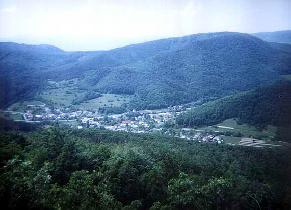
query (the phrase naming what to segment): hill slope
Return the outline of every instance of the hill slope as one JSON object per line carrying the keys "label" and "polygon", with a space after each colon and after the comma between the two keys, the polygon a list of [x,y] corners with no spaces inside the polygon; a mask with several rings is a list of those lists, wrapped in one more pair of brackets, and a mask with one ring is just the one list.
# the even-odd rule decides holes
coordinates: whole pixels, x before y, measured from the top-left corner
{"label": "hill slope", "polygon": [[287,126],[291,125],[291,81],[279,81],[276,83],[269,86],[227,97],[211,102],[205,104],[193,109],[186,113],[181,115],[177,120],[178,124],[186,126],[192,126],[211,125],[216,124],[230,118],[237,118],[242,122],[260,126],[266,125]]}
{"label": "hill slope", "polygon": [[280,74],[288,74],[291,68],[291,55],[289,47],[266,42],[247,34],[224,32],[220,33],[200,34],[183,37],[166,39],[131,45],[108,51],[86,52],[66,52],[50,46],[31,46],[12,43],[0,43],[0,107],[4,107],[16,101],[35,96],[37,90],[46,89],[47,79],[58,80],[66,80],[74,78],[78,78],[77,90],[80,86],[88,91],[97,91],[102,93],[131,94],[135,96],[131,102],[131,108],[157,108],[200,100],[208,100],[241,91],[248,90],[255,87],[266,84],[277,79]]}
{"label": "hill slope", "polygon": [[5,107],[5,106],[22,99],[34,96],[48,78],[46,74],[43,73],[50,68],[54,68],[64,63],[66,63],[70,60],[66,53],[59,49],[51,46],[43,45],[30,45],[11,43],[1,43],[0,46],[0,107]]}

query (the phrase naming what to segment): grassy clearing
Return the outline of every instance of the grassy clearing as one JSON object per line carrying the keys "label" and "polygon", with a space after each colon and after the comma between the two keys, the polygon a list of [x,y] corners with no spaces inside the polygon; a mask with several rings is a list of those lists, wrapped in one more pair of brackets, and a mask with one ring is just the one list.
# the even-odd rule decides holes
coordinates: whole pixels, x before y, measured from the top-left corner
{"label": "grassy clearing", "polygon": [[[261,138],[266,139],[266,140],[271,139],[275,136],[276,130],[277,130],[275,126],[270,126],[270,125],[265,128],[261,130],[253,126],[246,124],[238,124],[236,120],[234,119],[229,119],[217,125],[220,126],[226,126],[234,128],[233,130],[235,131],[239,131],[243,136],[246,136],[253,137],[261,139]],[[221,129],[223,128],[218,128]]]}
{"label": "grassy clearing", "polygon": [[87,88],[82,88],[80,82],[76,79],[72,79],[74,80],[69,80],[57,82],[53,81],[49,81],[47,89],[42,92],[39,97],[43,100],[51,104],[56,107],[67,107],[71,106],[78,109],[87,110],[91,110],[98,109],[102,107],[119,107],[129,102],[132,98],[132,96],[126,95],[106,94],[102,94],[102,96],[97,98],[85,101],[78,104],[73,105],[74,100],[81,99],[88,93],[89,89]]}
{"label": "grassy clearing", "polygon": [[75,105],[76,108],[81,109],[89,110],[98,109],[104,107],[119,107],[129,102],[132,98],[133,97],[129,95],[125,95],[107,94],[103,94],[101,97],[90,100],[87,101],[82,103],[79,105]]}
{"label": "grassy clearing", "polygon": [[218,125],[233,127],[235,131],[239,131],[243,136],[252,137],[260,139],[270,140],[274,138],[276,134],[277,128],[274,126],[268,125],[266,128],[262,129],[262,130],[250,125],[246,124],[238,124],[236,120],[232,119],[228,119]]}
{"label": "grassy clearing", "polygon": [[238,145],[241,140],[241,137],[235,137],[229,136],[225,136],[223,137],[224,143],[229,144],[233,144]]}
{"label": "grassy clearing", "polygon": [[86,93],[87,90],[78,88],[78,82],[77,78],[72,80],[68,80],[57,82],[53,81],[49,81],[48,83],[48,87],[41,93],[39,97],[42,99],[51,103],[58,107],[63,106],[70,106],[75,99],[83,97]]}
{"label": "grassy clearing", "polygon": [[268,126],[264,129],[261,130],[253,126],[246,124],[238,124],[236,120],[234,119],[228,119],[224,121],[223,122],[213,126],[210,126],[199,128],[199,130],[209,130],[213,131],[226,132],[228,131],[234,133],[240,133],[245,137],[252,137],[257,139],[270,140],[275,136],[277,130],[275,126]]}
{"label": "grassy clearing", "polygon": [[26,111],[28,105],[43,105],[42,101],[47,104],[56,107],[71,107],[84,110],[95,110],[104,107],[119,107],[127,103],[131,100],[133,96],[129,95],[106,94],[102,94],[102,96],[97,98],[85,101],[74,105],[74,100],[81,99],[88,93],[89,89],[81,88],[79,83],[77,79],[72,80],[60,81],[61,82],[49,81],[48,86],[41,94],[35,97],[41,101],[29,101],[19,102],[14,104],[8,108],[9,111],[22,112]]}
{"label": "grassy clearing", "polygon": [[44,105],[44,103],[40,101],[34,100],[30,100],[32,101],[27,101],[19,102],[15,103],[10,106],[9,106],[7,110],[9,111],[18,112],[25,112],[26,109],[27,111],[27,107],[30,106],[40,106]]}

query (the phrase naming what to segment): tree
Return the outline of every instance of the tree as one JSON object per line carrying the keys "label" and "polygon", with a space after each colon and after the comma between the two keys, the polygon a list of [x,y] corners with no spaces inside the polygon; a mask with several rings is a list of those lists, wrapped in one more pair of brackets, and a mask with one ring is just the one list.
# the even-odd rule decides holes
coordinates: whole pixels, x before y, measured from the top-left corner
{"label": "tree", "polygon": [[178,177],[178,178],[170,180],[168,187],[169,195],[168,201],[170,202],[171,206],[172,206],[178,209],[203,209],[207,208],[208,204],[207,205],[206,199],[200,189],[201,185],[200,187],[201,182],[198,177],[192,176],[192,177],[184,173],[180,173]]}

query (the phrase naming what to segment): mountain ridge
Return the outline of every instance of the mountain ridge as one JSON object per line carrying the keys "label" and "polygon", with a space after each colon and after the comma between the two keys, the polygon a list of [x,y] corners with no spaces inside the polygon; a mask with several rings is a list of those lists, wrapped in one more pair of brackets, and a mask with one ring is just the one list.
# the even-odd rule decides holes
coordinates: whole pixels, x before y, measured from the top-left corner
{"label": "mountain ridge", "polygon": [[284,30],[280,31],[266,32],[262,32],[251,34],[261,39],[266,41],[273,42],[284,43],[291,44],[291,30]]}
{"label": "mountain ridge", "polygon": [[[66,80],[76,78],[80,81],[77,85],[86,88],[90,91],[96,91],[104,93],[131,94],[136,95],[130,106],[134,108],[159,108],[171,105],[215,97],[220,97],[239,91],[250,89],[276,79],[282,73],[286,74],[291,73],[289,46],[266,42],[251,35],[234,32],[218,32],[192,35],[182,37],[157,40],[139,44],[135,44],[107,51],[71,52],[62,51],[47,45],[34,45],[27,50],[26,44],[22,50],[6,48],[0,42],[0,69],[2,86],[0,106],[4,107],[18,100],[28,97],[32,97],[45,86],[48,79],[55,80]],[[21,80],[25,88],[17,87]],[[49,53],[41,53],[47,49]]]}

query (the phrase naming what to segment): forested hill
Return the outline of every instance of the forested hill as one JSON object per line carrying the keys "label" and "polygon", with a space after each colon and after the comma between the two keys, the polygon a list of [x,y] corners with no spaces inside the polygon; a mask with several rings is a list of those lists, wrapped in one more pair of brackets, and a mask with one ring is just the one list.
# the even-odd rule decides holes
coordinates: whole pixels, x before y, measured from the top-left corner
{"label": "forested hill", "polygon": [[287,30],[283,31],[267,32],[263,32],[252,34],[255,36],[263,40],[271,42],[286,43],[291,44],[291,30]]}
{"label": "forested hill", "polygon": [[0,43],[0,107],[4,107],[16,101],[26,99],[34,96],[37,91],[43,86],[48,78],[48,75],[44,72],[50,68],[55,68],[60,65],[70,62],[70,56],[67,56],[67,53],[59,49],[52,46],[44,45],[33,45],[19,44],[8,42]]}
{"label": "forested hill", "polygon": [[280,74],[290,74],[291,64],[291,54],[288,46],[265,42],[253,36],[246,34],[227,32],[200,34],[182,37],[159,40],[127,46],[109,51],[83,52],[65,52],[50,45],[36,45],[32,46],[12,43],[0,43],[0,107],[5,107],[14,102],[35,96],[38,90],[45,89],[47,80],[66,80],[74,78],[78,78],[77,90],[80,85],[89,91],[97,91],[102,93],[131,94],[135,96],[129,105],[134,108],[157,108],[189,102],[196,100],[209,100],[214,97],[221,97],[236,92],[250,89],[277,79]]}
{"label": "forested hill", "polygon": [[270,125],[283,126],[291,126],[291,82],[283,80],[272,85],[251,91],[241,93],[204,104],[178,117],[177,122],[178,124],[186,126],[192,126],[211,125],[219,123],[230,118],[237,118],[242,122],[258,126]]}

